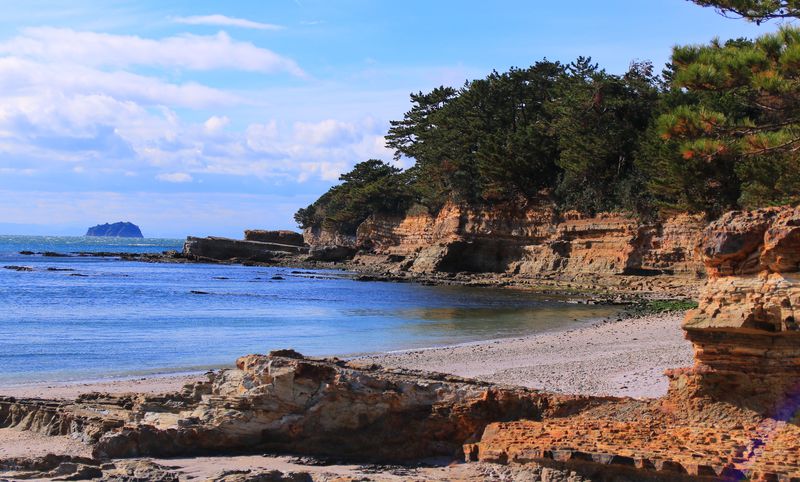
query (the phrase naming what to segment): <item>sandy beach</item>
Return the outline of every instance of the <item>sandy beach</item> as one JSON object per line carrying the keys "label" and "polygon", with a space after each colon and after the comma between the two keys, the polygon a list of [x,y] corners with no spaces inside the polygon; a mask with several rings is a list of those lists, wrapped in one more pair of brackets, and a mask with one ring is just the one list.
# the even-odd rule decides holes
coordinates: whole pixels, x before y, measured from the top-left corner
{"label": "sandy beach", "polygon": [[662,375],[665,369],[692,365],[692,346],[684,337],[680,325],[683,318],[682,312],[655,315],[647,315],[620,321],[608,321],[568,331],[538,334],[524,337],[448,347],[399,352],[363,358],[383,365],[447,373],[494,382],[572,394],[603,395],[654,398],[666,394],[668,380]]}

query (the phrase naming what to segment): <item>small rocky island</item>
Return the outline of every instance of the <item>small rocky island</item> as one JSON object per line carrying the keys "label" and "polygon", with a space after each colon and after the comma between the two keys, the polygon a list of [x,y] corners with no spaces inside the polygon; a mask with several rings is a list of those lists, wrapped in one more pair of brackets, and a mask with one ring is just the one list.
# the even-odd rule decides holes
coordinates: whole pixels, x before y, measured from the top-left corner
{"label": "small rocky island", "polygon": [[111,224],[107,223],[91,227],[86,231],[86,236],[120,237],[143,238],[142,232],[138,226],[129,222],[118,222]]}

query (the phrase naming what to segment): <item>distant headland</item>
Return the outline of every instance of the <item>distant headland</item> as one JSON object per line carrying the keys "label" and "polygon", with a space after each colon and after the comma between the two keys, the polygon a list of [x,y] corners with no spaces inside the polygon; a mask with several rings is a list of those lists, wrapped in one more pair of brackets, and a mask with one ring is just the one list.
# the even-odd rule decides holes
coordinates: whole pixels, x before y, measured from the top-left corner
{"label": "distant headland", "polygon": [[140,228],[134,224],[129,222],[118,222],[111,224],[108,223],[91,227],[86,231],[86,236],[122,237],[144,238],[140,229]]}

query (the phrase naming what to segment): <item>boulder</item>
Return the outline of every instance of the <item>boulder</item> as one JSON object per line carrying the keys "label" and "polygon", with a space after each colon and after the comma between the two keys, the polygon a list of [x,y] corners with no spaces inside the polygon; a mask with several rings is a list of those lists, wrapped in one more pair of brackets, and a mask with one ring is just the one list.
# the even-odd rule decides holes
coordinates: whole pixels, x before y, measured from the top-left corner
{"label": "boulder", "polygon": [[729,213],[707,227],[702,236],[699,248],[710,276],[701,293],[698,308],[689,313],[684,323],[687,337],[695,346],[697,364],[692,371],[676,372],[674,387],[684,390],[693,391],[691,395],[725,400],[771,414],[789,399],[800,396],[800,324],[800,208],[783,207]]}

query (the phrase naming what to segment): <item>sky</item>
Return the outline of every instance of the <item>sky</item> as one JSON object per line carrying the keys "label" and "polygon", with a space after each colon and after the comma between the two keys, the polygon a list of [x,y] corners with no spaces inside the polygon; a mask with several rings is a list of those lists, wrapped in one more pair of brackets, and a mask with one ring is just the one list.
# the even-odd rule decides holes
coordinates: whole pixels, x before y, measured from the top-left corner
{"label": "sky", "polygon": [[315,200],[356,163],[373,157],[408,167],[409,160],[395,161],[383,138],[392,119],[400,119],[409,108],[409,94],[480,77],[515,66],[524,68],[543,58],[568,62],[583,54],[613,73],[623,73],[632,60],[650,60],[660,67],[668,60],[673,45],[703,43],[715,38],[753,37],[776,29],[774,23],[760,26],[724,17],[683,0],[573,0],[569,2],[448,0],[302,0],[80,1],[5,0],[0,18],[0,234],[82,235],[90,225],[119,221],[134,221],[149,238],[215,235],[241,237],[243,229],[297,229],[291,215]]}

